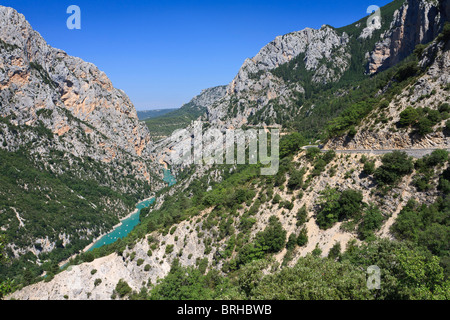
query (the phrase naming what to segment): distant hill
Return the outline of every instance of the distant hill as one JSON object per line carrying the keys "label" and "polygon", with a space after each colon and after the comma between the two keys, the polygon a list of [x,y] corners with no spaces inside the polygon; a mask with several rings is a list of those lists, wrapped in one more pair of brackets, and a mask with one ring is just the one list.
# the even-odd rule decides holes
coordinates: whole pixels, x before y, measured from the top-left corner
{"label": "distant hill", "polygon": [[137,113],[139,120],[144,120],[156,118],[164,115],[173,111],[178,110],[175,108],[171,108],[173,109],[161,109],[153,110],[137,111]]}
{"label": "distant hill", "polygon": [[[226,94],[226,86],[219,86],[203,90],[200,94],[193,98],[189,103],[185,104],[180,108],[166,114],[162,115],[157,118],[147,118],[145,121],[150,132],[152,139],[157,140],[171,135],[171,133],[178,129],[187,127],[191,122],[206,114],[208,105],[210,105],[219,100]],[[138,116],[140,118],[139,113]]]}

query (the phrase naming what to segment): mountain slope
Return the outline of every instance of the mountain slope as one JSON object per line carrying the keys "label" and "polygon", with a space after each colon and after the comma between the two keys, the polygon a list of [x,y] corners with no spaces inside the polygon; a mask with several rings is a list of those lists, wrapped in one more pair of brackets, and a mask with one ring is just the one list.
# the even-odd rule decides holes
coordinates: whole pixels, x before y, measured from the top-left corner
{"label": "mountain slope", "polygon": [[153,139],[164,139],[171,135],[175,130],[188,127],[192,122],[205,115],[207,110],[207,106],[222,98],[225,94],[226,86],[219,86],[203,90],[199,95],[195,97],[188,103],[183,105],[181,108],[164,115],[155,119],[146,120],[145,122]]}
{"label": "mountain slope", "polygon": [[113,86],[108,77],[95,66],[52,47],[33,29],[23,16],[13,9],[0,6],[0,179],[2,183],[0,190],[1,231],[8,236],[8,256],[11,260],[9,266],[1,266],[1,278],[19,276],[25,267],[35,277],[42,273],[46,264],[57,263],[82,249],[95,238],[109,230],[131,211],[138,200],[149,197],[153,191],[164,186],[161,166],[150,161],[148,147],[151,142],[149,133],[145,125],[139,122],[134,107],[126,94]]}
{"label": "mountain slope", "polygon": [[137,111],[137,115],[140,121],[145,120],[157,117],[159,117],[173,111],[178,110],[176,109],[159,109],[157,110],[151,110],[141,111]]}
{"label": "mountain slope", "polygon": [[342,96],[352,86],[366,79],[370,79],[369,75],[393,66],[411,54],[417,45],[429,42],[439,34],[448,18],[449,1],[441,1],[437,3],[412,0],[407,1],[397,0],[381,8],[382,18],[380,28],[373,30],[367,27],[367,17],[344,28],[336,29],[325,25],[319,30],[308,29],[278,37],[271,43],[265,47],[252,59],[247,59],[236,77],[231,83],[225,97],[210,107],[208,111],[209,121],[219,124],[224,127],[228,125],[239,126],[246,124],[255,125],[281,125],[286,131],[307,127],[308,134],[316,138],[318,133],[323,130],[327,122],[336,116],[336,107],[329,108],[330,103],[320,103],[324,96],[323,91],[331,89],[329,95]]}
{"label": "mountain slope", "polygon": [[[400,151],[379,155],[372,153],[372,148],[449,148],[447,133],[442,127],[448,117],[449,51],[449,27],[445,26],[448,1],[442,1],[431,6],[410,0],[406,4],[396,1],[385,8],[392,18],[381,30],[370,32],[359,22],[339,31],[326,26],[319,30],[308,30],[281,37],[265,48],[257,58],[247,61],[223,98],[207,106],[210,125],[222,129],[232,125],[239,127],[245,124],[255,110],[261,111],[256,125],[265,122],[271,117],[294,132],[280,141],[281,159],[278,174],[267,177],[259,175],[260,166],[208,166],[174,167],[179,183],[169,191],[158,193],[156,205],[142,213],[142,222],[126,239],[101,250],[76,257],[67,269],[48,282],[40,282],[15,293],[13,297],[23,299],[80,299],[450,299],[449,213],[450,185],[449,155],[446,150],[436,150],[424,157],[413,158]],[[370,55],[378,41],[390,36],[400,12],[409,12],[406,16],[431,16],[439,7],[438,24],[431,24],[422,19],[416,30],[426,30],[439,24],[439,30],[432,30],[434,38],[397,64],[370,76],[363,73],[370,70]],[[380,290],[368,290],[366,269],[376,264],[382,271]],[[309,137],[329,138],[326,153],[316,148],[301,149],[308,142],[301,134]],[[336,70],[317,56],[332,57],[334,50],[342,54]],[[404,47],[413,48],[427,38],[403,37]],[[270,89],[287,103],[271,107]],[[409,135],[414,131],[423,129],[422,139],[419,143]],[[134,291],[122,294],[119,284],[125,283]],[[301,45],[311,38],[315,39],[309,50]],[[333,45],[324,44],[319,35],[329,39]],[[307,61],[320,61],[308,70]],[[289,118],[277,117],[275,113],[286,112]],[[417,110],[404,112],[410,103]],[[171,145],[161,143],[156,152]],[[296,95],[296,102],[289,100],[289,94]],[[402,21],[405,27],[415,20]],[[264,114],[264,103],[271,112]]]}

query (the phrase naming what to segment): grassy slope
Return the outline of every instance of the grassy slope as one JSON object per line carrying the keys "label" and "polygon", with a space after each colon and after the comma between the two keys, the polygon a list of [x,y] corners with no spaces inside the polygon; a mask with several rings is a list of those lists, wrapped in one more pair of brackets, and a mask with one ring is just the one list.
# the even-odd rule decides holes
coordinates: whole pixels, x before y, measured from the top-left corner
{"label": "grassy slope", "polygon": [[167,109],[151,110],[141,111],[137,111],[138,118],[142,121],[155,118],[160,117],[166,114],[174,111],[178,109],[172,108],[174,109]]}
{"label": "grassy slope", "polygon": [[187,127],[191,122],[201,116],[206,112],[206,108],[200,107],[195,105],[191,103],[188,103],[181,108],[154,119],[150,119],[145,121],[149,129],[150,133],[153,138],[165,137],[169,135],[176,130]]}

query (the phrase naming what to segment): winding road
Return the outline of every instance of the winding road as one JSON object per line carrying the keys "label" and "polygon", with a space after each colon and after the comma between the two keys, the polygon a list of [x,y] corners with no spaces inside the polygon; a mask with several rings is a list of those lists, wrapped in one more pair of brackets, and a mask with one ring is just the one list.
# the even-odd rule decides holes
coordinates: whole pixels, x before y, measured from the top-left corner
{"label": "winding road", "polygon": [[[427,148],[423,149],[381,149],[377,150],[365,149],[355,149],[341,150],[325,149],[321,149],[322,153],[332,150],[339,154],[365,154],[380,155],[394,152],[395,151],[399,151],[406,152],[410,156],[417,158],[421,158],[432,153],[434,151],[440,149],[444,149],[450,152],[450,148]],[[312,148],[317,148],[320,146],[314,145],[316,146],[307,146],[303,147],[304,150]]]}

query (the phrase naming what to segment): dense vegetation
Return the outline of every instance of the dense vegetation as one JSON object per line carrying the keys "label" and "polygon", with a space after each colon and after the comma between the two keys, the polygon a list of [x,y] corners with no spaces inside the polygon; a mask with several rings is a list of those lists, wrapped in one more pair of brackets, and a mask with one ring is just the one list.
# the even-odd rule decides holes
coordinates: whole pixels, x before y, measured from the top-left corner
{"label": "dense vegetation", "polygon": [[160,138],[169,136],[178,129],[186,128],[193,121],[204,115],[206,111],[206,108],[198,106],[192,103],[189,103],[184,105],[179,109],[170,112],[157,117],[145,120],[147,126],[153,139],[157,140]]}
{"label": "dense vegetation", "polygon": [[159,109],[157,110],[151,110],[141,111],[137,111],[137,115],[139,119],[139,120],[143,121],[145,120],[157,118],[162,116],[166,114],[174,111],[178,109]]}
{"label": "dense vegetation", "polygon": [[395,151],[395,152],[384,155],[382,159],[383,164],[375,170],[374,176],[380,186],[386,185],[395,185],[403,177],[408,174],[412,173],[414,167],[412,159],[405,152]]}
{"label": "dense vegetation", "polygon": [[[169,274],[155,284],[149,283],[138,292],[128,293],[129,299],[316,299],[450,299],[449,233],[449,196],[446,187],[450,182],[450,169],[443,170],[448,164],[448,152],[439,149],[430,155],[414,161],[401,153],[392,153],[383,157],[383,164],[375,170],[384,170],[399,177],[389,181],[398,181],[411,166],[417,170],[425,166],[433,168],[433,177],[438,174],[433,187],[442,194],[433,205],[419,205],[411,200],[403,210],[391,229],[397,240],[378,239],[375,235],[387,217],[374,203],[363,203],[361,192],[349,189],[339,192],[335,189],[326,189],[318,203],[317,224],[324,228],[328,228],[338,221],[346,222],[348,228],[355,230],[363,243],[350,242],[343,253],[339,245],[334,246],[327,257],[323,258],[318,248],[304,258],[300,258],[292,268],[284,263],[290,260],[294,249],[309,243],[304,226],[308,210],[304,206],[296,212],[298,231],[289,235],[275,216],[270,217],[264,230],[249,238],[249,232],[256,221],[254,217],[258,207],[272,199],[273,205],[284,206],[284,199],[274,196],[272,187],[279,177],[268,177],[262,178],[249,168],[244,168],[227,176],[226,180],[216,185],[212,191],[197,194],[198,203],[215,208],[205,220],[203,227],[204,233],[214,226],[219,226],[219,233],[207,241],[213,249],[217,240],[228,239],[225,251],[220,251],[211,262],[199,261],[196,266],[184,267],[175,259]],[[381,278],[382,287],[378,290],[369,290],[367,286],[367,267],[375,265],[382,269]],[[297,151],[292,151],[281,162],[280,175],[291,176],[298,171],[291,158]],[[332,155],[320,154],[313,148],[304,153],[304,158],[313,163],[319,160],[334,159]],[[238,220],[238,228],[233,228],[237,208],[251,206]],[[287,248],[282,266],[271,257]],[[178,200],[173,200],[165,209],[178,208]],[[299,195],[306,188],[302,179],[294,178],[300,181]],[[267,192],[258,192],[253,186],[262,186]],[[221,260],[225,260],[221,269],[213,268]],[[286,137],[288,146],[296,137]],[[288,185],[290,179],[284,179],[281,185]],[[360,161],[365,163],[372,162],[367,158]]]}
{"label": "dense vegetation", "polygon": [[[10,117],[0,117],[0,137],[3,137],[3,147],[11,150],[0,149],[0,224],[6,240],[11,245],[6,248],[6,253],[9,258],[8,262],[0,266],[0,281],[10,278],[18,285],[30,284],[37,280],[45,270],[50,278],[58,271],[57,264],[83,249],[95,238],[108,231],[119,222],[119,218],[124,216],[133,210],[137,201],[150,195],[150,187],[148,183],[138,180],[133,175],[124,175],[124,168],[128,168],[130,163],[115,160],[107,166],[88,157],[80,157],[58,150],[54,146],[55,140],[65,139],[55,135],[40,122],[35,127],[23,125],[19,127],[11,123]],[[3,131],[8,131],[14,139],[25,142],[21,145],[15,145],[4,139]],[[39,117],[49,117],[51,113],[46,110],[41,110],[37,113]],[[39,153],[32,151],[41,145],[47,152]],[[79,122],[71,115],[75,131]],[[35,138],[30,140],[29,136],[41,137],[39,141]]]}
{"label": "dense vegetation", "polygon": [[[251,262],[237,272],[224,276],[214,269],[206,273],[194,267],[183,267],[175,260],[168,276],[150,289],[143,288],[139,293],[132,293],[130,299],[179,300],[229,299],[276,300],[331,300],[352,299],[357,300],[410,299],[449,299],[450,284],[436,258],[419,249],[414,249],[407,245],[385,240],[381,240],[368,244],[352,245],[336,259],[326,258],[310,255],[299,259],[294,267],[278,269],[271,260],[260,260]],[[382,287],[378,290],[368,290],[366,269],[375,264],[382,270],[381,277]],[[268,268],[272,268],[272,272],[268,274],[263,273]]]}

